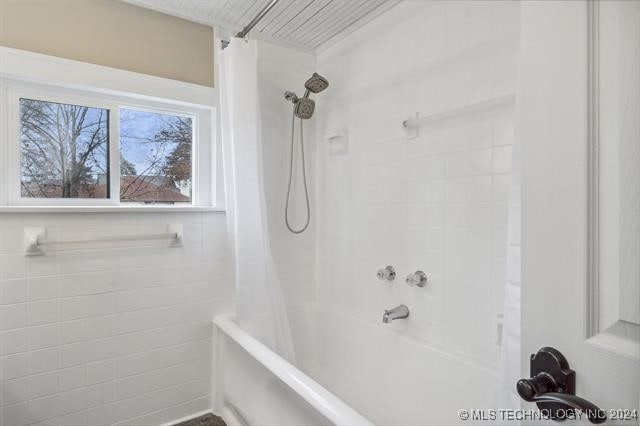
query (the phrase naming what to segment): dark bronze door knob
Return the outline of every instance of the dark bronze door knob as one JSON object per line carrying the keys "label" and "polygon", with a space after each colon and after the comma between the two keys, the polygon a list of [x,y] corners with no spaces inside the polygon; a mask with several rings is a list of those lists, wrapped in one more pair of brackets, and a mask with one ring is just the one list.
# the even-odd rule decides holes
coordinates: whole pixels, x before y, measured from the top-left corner
{"label": "dark bronze door knob", "polygon": [[567,418],[567,410],[580,410],[591,423],[597,424],[604,423],[607,419],[606,412],[587,400],[575,395],[575,372],[569,368],[568,360],[557,350],[550,347],[544,347],[531,356],[530,368],[531,378],[518,380],[516,387],[521,398],[529,402],[535,402],[540,410],[544,410],[552,420],[562,421]]}

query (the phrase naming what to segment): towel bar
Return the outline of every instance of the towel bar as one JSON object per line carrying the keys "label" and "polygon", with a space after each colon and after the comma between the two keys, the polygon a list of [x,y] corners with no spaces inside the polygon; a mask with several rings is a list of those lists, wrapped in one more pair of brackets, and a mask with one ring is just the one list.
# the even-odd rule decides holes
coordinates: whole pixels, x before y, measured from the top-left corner
{"label": "towel bar", "polygon": [[69,240],[46,239],[46,228],[24,228],[24,239],[25,255],[30,256],[37,256],[46,254],[44,247],[54,245],[77,244],[122,241],[165,240],[169,241],[169,247],[178,247],[182,246],[182,225],[168,225],[166,233],[142,234],[118,235],[109,235],[92,238],[69,239]]}

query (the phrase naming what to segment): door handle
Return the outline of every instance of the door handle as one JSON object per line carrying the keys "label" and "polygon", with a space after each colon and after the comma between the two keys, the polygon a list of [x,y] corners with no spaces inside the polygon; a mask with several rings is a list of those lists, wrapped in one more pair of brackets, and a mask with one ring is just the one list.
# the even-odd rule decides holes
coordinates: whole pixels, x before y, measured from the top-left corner
{"label": "door handle", "polygon": [[585,399],[575,395],[558,392],[538,391],[541,387],[546,389],[556,387],[553,379],[545,373],[539,373],[536,377],[529,379],[520,379],[517,383],[517,390],[522,399],[529,402],[544,403],[559,403],[570,407],[582,411],[591,423],[598,424],[605,422],[607,419],[606,412],[591,402]]}
{"label": "door handle", "polygon": [[557,350],[550,347],[544,347],[531,356],[530,366],[531,378],[518,380],[516,388],[521,398],[529,402],[535,402],[540,410],[545,410],[551,419],[559,421],[567,419],[566,410],[575,409],[582,411],[590,422],[596,424],[604,423],[607,419],[606,412],[587,400],[575,395],[575,372],[569,368],[568,360]]}

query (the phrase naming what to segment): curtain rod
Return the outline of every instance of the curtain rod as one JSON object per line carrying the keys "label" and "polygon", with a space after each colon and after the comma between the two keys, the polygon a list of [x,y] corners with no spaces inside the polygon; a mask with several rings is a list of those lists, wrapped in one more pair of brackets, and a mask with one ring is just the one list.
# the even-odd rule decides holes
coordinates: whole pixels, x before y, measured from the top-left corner
{"label": "curtain rod", "polygon": [[[247,36],[250,31],[259,23],[278,2],[280,0],[271,0],[242,30],[237,33],[235,37],[239,38],[243,38]],[[223,41],[223,49],[230,43],[228,41]]]}

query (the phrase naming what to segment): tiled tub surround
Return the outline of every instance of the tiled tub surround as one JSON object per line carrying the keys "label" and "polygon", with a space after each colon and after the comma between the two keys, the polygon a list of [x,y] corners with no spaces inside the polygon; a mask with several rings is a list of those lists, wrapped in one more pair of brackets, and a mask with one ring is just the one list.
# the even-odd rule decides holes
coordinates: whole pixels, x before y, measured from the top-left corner
{"label": "tiled tub surround", "polygon": [[[292,272],[303,272],[299,279],[283,282],[296,354],[297,367],[374,424],[461,424],[456,412],[462,407],[494,407],[499,346],[497,316],[501,312],[504,289],[508,190],[511,182],[511,153],[513,137],[513,106],[421,127],[417,138],[408,140],[400,123],[419,112],[424,116],[515,92],[519,28],[519,5],[514,2],[437,2],[403,2],[318,55],[317,71],[330,81],[330,87],[317,97],[315,152],[310,180],[314,195],[311,234],[299,240],[297,257],[285,257],[291,241],[274,239]],[[216,410],[224,415],[226,404],[251,423],[284,424],[319,424],[319,411],[278,379],[284,372],[257,361],[257,356],[222,338],[217,339],[219,370],[217,377]],[[283,208],[276,195],[287,188],[271,174],[266,197],[271,214]],[[403,303],[411,309],[409,318],[382,325],[382,311]],[[423,269],[430,278],[425,288],[408,287],[404,282],[405,275]],[[279,158],[288,158],[283,137],[270,141],[267,161]],[[327,137],[346,134],[347,153],[330,155]],[[399,274],[392,284],[378,281],[375,272],[390,263]],[[315,281],[307,279],[301,258],[315,262]],[[282,57],[281,67],[292,68],[293,58]],[[269,123],[287,122],[286,110]],[[281,87],[272,90],[273,102],[281,100]],[[284,232],[281,215],[273,228]],[[308,290],[315,283],[315,293]]]}
{"label": "tiled tub surround", "polygon": [[[0,324],[1,426],[16,426],[30,424],[67,425],[161,424],[210,409],[212,316],[232,307],[233,293],[232,272],[227,245],[224,212],[195,212],[190,213],[26,214],[1,214],[0,219]],[[23,228],[45,226],[50,237],[69,239],[100,235],[118,235],[165,232],[166,224],[183,224],[184,247],[168,248],[164,242],[95,243],[66,248],[64,252],[54,249],[43,257],[25,257],[22,252]]]}
{"label": "tiled tub surround", "polygon": [[[462,115],[451,120],[419,127],[417,138],[407,139],[400,123],[411,116],[433,114],[515,92],[519,30],[519,7],[517,2],[445,2],[407,2],[397,6],[318,56],[318,71],[332,82],[318,106],[318,202],[319,242],[318,287],[320,303],[333,306],[363,320],[412,337],[427,345],[495,370],[498,360],[496,316],[502,312],[505,266],[508,191],[511,180],[511,155],[513,135],[513,107],[472,115]],[[382,311],[403,303],[410,307],[410,318],[386,326],[381,323]],[[348,154],[330,155],[325,136],[338,133],[348,134]],[[412,288],[403,283],[406,275],[419,269],[426,272],[430,280],[425,288]],[[399,275],[391,285],[376,280],[376,270],[392,264]]]}

